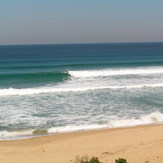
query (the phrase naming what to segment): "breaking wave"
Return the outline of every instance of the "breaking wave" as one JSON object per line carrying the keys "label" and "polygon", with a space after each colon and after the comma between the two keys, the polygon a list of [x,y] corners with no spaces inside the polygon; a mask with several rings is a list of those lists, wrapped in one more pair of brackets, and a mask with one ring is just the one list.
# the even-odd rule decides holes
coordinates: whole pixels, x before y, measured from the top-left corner
{"label": "breaking wave", "polygon": [[69,74],[73,77],[79,77],[77,78],[82,77],[84,78],[89,77],[98,77],[107,76],[124,75],[139,75],[154,74],[158,74],[163,73],[163,67],[152,67],[148,68],[132,68],[128,69],[130,68],[118,69],[112,69],[94,70],[76,71],[69,71]]}
{"label": "breaking wave", "polygon": [[0,74],[0,81],[2,84],[5,83],[9,83],[11,84],[13,83],[24,82],[22,83],[27,82],[29,83],[38,82],[36,83],[41,82],[61,82],[65,80],[70,76],[68,72],[64,71],[66,72],[62,71],[64,72],[43,72],[27,73],[17,73],[7,74],[9,73],[4,74]]}
{"label": "breaking wave", "polygon": [[139,118],[121,119],[117,117],[115,120],[109,121],[107,123],[103,124],[76,125],[69,125],[61,127],[53,127],[46,130],[41,130],[36,129],[16,131],[5,131],[7,130],[0,131],[0,140],[7,140],[22,139],[29,138],[35,136],[49,134],[56,134],[72,132],[83,131],[95,130],[102,129],[107,129],[123,127],[137,126],[141,125],[156,124],[162,124],[163,122],[163,114],[159,112],[154,112],[149,114],[140,116]]}
{"label": "breaking wave", "polygon": [[18,95],[29,95],[45,93],[52,93],[69,92],[80,92],[96,90],[103,89],[132,89],[132,88],[136,89],[150,87],[163,87],[163,83],[158,83],[160,84],[150,84],[134,85],[130,85],[114,86],[98,86],[96,87],[92,86],[86,87],[75,87],[71,88],[53,87],[39,87],[33,88],[17,89],[13,88],[5,89],[0,89],[0,96]]}

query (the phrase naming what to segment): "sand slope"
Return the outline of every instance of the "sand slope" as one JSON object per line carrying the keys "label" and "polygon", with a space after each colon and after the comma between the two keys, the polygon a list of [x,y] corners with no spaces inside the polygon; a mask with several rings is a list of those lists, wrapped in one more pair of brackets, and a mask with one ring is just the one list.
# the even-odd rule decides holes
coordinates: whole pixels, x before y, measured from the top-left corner
{"label": "sand slope", "polygon": [[30,139],[13,141],[0,141],[0,163],[72,163],[77,155],[81,156],[86,154],[91,157],[92,156],[97,156],[104,163],[114,163],[116,158],[122,157],[127,159],[129,163],[163,163],[163,125],[152,125],[148,126],[143,126],[128,128],[115,129],[84,132],[72,133],[40,137]]}

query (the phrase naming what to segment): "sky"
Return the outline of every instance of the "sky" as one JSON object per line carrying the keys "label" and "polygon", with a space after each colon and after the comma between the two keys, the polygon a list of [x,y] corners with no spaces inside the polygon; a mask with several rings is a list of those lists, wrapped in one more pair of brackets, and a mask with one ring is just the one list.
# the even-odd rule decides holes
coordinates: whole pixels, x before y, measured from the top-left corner
{"label": "sky", "polygon": [[80,43],[98,43],[121,42],[163,42],[163,0],[0,0],[0,45],[9,44],[45,44]]}

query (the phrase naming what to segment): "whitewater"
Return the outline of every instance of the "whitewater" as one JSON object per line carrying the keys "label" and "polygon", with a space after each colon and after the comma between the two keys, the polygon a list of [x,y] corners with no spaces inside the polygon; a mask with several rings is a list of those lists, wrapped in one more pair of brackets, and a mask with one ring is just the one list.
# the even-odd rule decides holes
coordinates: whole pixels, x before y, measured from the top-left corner
{"label": "whitewater", "polygon": [[[159,79],[157,83],[155,83],[147,81],[142,81],[139,77],[140,84],[135,84],[135,80],[132,76],[133,83],[129,84],[129,81],[127,84],[121,85],[121,80],[118,84],[120,85],[117,85],[118,80],[116,78],[116,85],[112,85],[112,84],[108,85],[104,82],[105,78],[112,76],[122,76],[126,77],[127,80],[129,80],[129,76],[138,75],[142,77],[142,75],[146,76],[148,75],[152,76],[153,73],[153,81],[155,79],[154,78],[158,78],[157,76],[155,77],[156,73],[158,75],[163,75],[163,67],[158,66],[160,67],[150,67],[146,68],[146,67],[142,68],[122,69],[110,69],[92,70],[74,71],[70,71],[64,72],[62,73],[66,73],[71,77],[71,81],[70,81],[66,83],[55,86],[51,85],[52,86],[46,86],[30,88],[22,89],[16,89],[12,88],[4,89],[0,89],[0,96],[15,95],[27,95],[44,93],[71,92],[77,92],[93,90],[100,89],[124,89],[122,88],[129,89],[133,88],[154,87],[163,87],[163,84]],[[114,79],[108,79],[113,81],[110,83],[114,83]],[[82,85],[79,85],[75,83],[82,83]],[[91,79],[95,81],[91,81],[92,83],[90,84]],[[88,79],[82,79],[84,78],[90,78]],[[83,84],[87,83],[85,86]],[[103,80],[103,83],[100,81]]]}
{"label": "whitewater", "polygon": [[0,136],[0,140],[22,139],[37,136],[52,134],[109,128],[126,127],[130,126],[154,124],[163,124],[163,43],[139,43],[125,44],[101,44],[57,45],[11,46],[0,46]]}

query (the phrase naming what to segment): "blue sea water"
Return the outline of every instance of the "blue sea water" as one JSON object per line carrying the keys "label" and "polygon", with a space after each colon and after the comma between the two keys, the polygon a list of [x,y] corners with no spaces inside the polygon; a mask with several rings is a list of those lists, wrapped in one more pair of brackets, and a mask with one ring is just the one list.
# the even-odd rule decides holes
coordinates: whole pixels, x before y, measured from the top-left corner
{"label": "blue sea water", "polygon": [[163,123],[163,43],[108,43],[104,44],[73,44],[51,45],[0,45],[0,140],[27,138],[33,136],[45,134],[52,134],[76,131],[130,126],[146,124]]}

